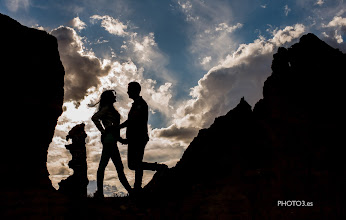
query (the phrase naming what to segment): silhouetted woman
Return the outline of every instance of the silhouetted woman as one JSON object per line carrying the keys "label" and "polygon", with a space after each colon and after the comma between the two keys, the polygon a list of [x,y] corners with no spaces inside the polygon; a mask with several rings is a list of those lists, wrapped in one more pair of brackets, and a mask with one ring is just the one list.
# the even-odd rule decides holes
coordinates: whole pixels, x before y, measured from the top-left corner
{"label": "silhouetted woman", "polygon": [[110,158],[111,158],[116,168],[118,175],[120,181],[126,190],[130,193],[131,188],[124,173],[124,170],[120,154],[117,145],[117,141],[121,141],[123,140],[120,136],[120,131],[119,127],[120,121],[120,115],[116,109],[114,108],[113,103],[116,102],[116,96],[114,90],[107,90],[102,93],[100,99],[98,112],[92,116],[92,120],[95,124],[98,129],[101,133],[101,140],[103,147],[101,158],[98,169],[97,174],[97,190],[94,195],[94,197],[103,197],[103,185],[104,175],[105,169],[108,163]]}

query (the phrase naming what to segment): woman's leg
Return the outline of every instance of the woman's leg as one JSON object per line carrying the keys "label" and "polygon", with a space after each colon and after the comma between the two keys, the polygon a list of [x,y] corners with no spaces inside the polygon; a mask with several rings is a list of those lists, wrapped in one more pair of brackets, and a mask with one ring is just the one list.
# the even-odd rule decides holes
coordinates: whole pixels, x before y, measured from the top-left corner
{"label": "woman's leg", "polygon": [[107,151],[107,143],[103,143],[103,148],[101,157],[99,165],[97,172],[97,189],[98,193],[102,194],[103,196],[103,185],[104,175],[105,169],[108,164],[111,155],[109,151],[108,149]]}
{"label": "woman's leg", "polygon": [[132,189],[128,181],[124,172],[124,168],[123,165],[119,151],[119,150],[116,144],[112,148],[111,158],[116,168],[118,175],[118,177],[120,181],[126,190],[130,193],[130,192]]}

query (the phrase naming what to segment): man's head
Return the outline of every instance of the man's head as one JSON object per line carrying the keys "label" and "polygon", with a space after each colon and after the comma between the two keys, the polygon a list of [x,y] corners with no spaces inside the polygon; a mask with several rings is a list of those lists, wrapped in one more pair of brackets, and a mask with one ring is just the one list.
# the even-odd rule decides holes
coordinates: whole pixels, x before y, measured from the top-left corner
{"label": "man's head", "polygon": [[127,92],[129,96],[129,98],[134,99],[138,97],[139,97],[140,91],[141,91],[141,87],[139,83],[137,82],[130,82],[128,85],[128,90]]}

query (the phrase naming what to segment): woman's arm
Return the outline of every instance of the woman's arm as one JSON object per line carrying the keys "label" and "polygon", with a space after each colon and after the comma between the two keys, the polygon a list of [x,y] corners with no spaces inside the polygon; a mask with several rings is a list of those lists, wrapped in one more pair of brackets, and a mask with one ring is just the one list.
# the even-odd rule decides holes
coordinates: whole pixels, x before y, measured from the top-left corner
{"label": "woman's arm", "polygon": [[92,118],[91,118],[94,123],[100,132],[103,133],[105,132],[105,129],[101,123],[101,118],[104,114],[105,113],[105,109],[104,108],[102,109],[93,115]]}

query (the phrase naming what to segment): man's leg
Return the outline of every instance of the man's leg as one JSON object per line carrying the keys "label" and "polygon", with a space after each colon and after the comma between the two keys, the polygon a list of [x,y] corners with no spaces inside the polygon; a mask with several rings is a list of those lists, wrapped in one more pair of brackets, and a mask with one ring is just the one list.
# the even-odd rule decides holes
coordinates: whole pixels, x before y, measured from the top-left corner
{"label": "man's leg", "polygon": [[168,168],[167,165],[163,164],[152,163],[142,162],[144,154],[144,151],[147,141],[142,142],[136,141],[129,141],[128,146],[128,163],[129,169],[134,170],[135,170],[135,180],[134,189],[136,190],[140,190],[142,185],[143,170],[147,170],[158,171],[163,170]]}
{"label": "man's leg", "polygon": [[144,150],[146,143],[147,142],[129,141],[128,146],[128,163],[129,169],[134,170],[135,170],[135,178],[134,189],[137,190],[137,191],[141,189],[143,173],[142,162],[143,157],[144,153]]}
{"label": "man's leg", "polygon": [[137,192],[138,191],[142,189],[142,181],[143,173],[143,169],[139,167],[139,169],[138,167],[135,171],[135,179],[134,188]]}

